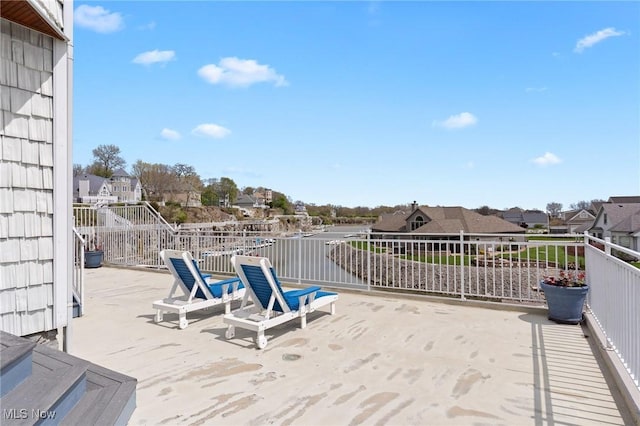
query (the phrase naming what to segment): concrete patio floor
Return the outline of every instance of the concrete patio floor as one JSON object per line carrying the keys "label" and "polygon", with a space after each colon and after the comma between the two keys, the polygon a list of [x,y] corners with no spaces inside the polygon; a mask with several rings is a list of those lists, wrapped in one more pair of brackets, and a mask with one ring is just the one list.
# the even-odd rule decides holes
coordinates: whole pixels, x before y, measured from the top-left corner
{"label": "concrete patio floor", "polygon": [[547,320],[542,310],[511,311],[442,303],[424,298],[369,294],[341,291],[334,316],[318,311],[310,314],[307,329],[300,329],[296,320],[267,331],[268,345],[263,351],[256,348],[253,333],[237,328],[235,339],[225,340],[221,306],[188,315],[191,324],[184,331],[177,328],[177,315],[166,314],[164,323],[153,323],[152,301],[166,297],[173,281],[170,273],[130,269],[104,267],[85,270],[86,314],[72,322],[71,353],[138,379],[136,409],[129,423],[133,425],[213,424],[246,425],[280,424],[311,425],[466,425],[470,424],[511,425],[621,425],[633,423],[614,389],[610,387],[590,346],[591,340],[580,326],[558,325]]}

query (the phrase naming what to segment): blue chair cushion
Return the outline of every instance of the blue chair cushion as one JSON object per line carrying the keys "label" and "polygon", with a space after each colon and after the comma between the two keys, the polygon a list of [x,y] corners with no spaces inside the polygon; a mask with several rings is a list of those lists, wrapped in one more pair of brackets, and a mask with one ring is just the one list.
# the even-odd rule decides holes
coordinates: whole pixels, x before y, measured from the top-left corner
{"label": "blue chair cushion", "polygon": [[[172,265],[173,265],[180,278],[189,291],[192,291],[194,285],[197,285],[195,278],[191,273],[182,259],[171,258]],[[230,279],[207,285],[212,296],[216,298],[222,298],[222,284],[230,284],[227,292],[230,294],[233,290],[233,286],[231,284],[234,282],[239,282],[238,289],[243,288],[244,287],[239,278],[235,277]],[[205,283],[207,278],[211,276],[210,274],[202,274],[195,260],[193,260],[193,264]],[[206,299],[205,295],[200,288],[198,288],[195,295],[196,298]]]}
{"label": "blue chair cushion", "polygon": [[233,278],[229,279],[210,284],[207,285],[212,295],[217,298],[221,298],[223,293],[223,284],[229,284],[227,291],[227,294],[231,294],[233,290],[233,283],[238,283],[238,290],[245,287],[244,286],[238,277]]}
{"label": "blue chair cushion", "polygon": [[[260,267],[249,265],[241,265],[246,276],[249,281],[254,292],[262,304],[263,308],[267,308],[272,292],[270,286]],[[316,292],[315,298],[337,294],[323,291],[319,286],[313,286],[302,289],[283,291],[281,284],[272,266],[271,270],[272,276],[289,309],[294,311],[300,308],[299,297]],[[279,312],[285,312],[276,299],[272,310]]]}

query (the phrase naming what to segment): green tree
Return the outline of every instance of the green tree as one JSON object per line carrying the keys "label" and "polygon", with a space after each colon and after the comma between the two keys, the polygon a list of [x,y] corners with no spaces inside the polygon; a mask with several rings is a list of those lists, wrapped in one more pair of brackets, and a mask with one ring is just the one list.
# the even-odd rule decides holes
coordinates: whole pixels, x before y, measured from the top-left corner
{"label": "green tree", "polygon": [[239,190],[235,182],[231,178],[225,177],[221,177],[219,183],[219,193],[220,199],[224,199],[228,195],[229,202],[232,204],[236,201]]}
{"label": "green tree", "polygon": [[276,191],[272,191],[272,201],[270,207],[274,208],[278,208],[282,210],[284,214],[293,214],[294,212],[291,201],[282,193]]}

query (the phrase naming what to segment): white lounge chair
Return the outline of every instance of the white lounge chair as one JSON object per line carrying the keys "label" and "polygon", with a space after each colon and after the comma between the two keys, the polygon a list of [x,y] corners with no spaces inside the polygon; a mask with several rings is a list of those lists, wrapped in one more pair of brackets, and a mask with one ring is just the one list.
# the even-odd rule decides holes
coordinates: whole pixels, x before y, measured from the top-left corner
{"label": "white lounge chair", "polygon": [[[240,308],[223,316],[223,322],[229,325],[225,335],[228,340],[235,336],[235,326],[257,332],[256,341],[258,348],[263,349],[267,344],[265,330],[296,318],[301,318],[301,328],[306,328],[306,314],[326,305],[330,305],[330,314],[335,314],[335,303],[339,297],[337,293],[322,291],[320,287],[314,286],[303,289],[284,291],[268,258],[235,255],[231,260],[236,272],[247,289]],[[248,307],[249,298],[254,304]]]}
{"label": "white lounge chair", "polygon": [[230,305],[231,301],[242,299],[246,290],[238,277],[220,281],[211,281],[210,275],[202,274],[196,262],[189,251],[164,250],[159,254],[174,277],[174,282],[167,298],[153,302],[153,308],[157,310],[154,322],[162,322],[164,312],[178,313],[179,319],[179,328],[184,330],[188,325],[186,314],[193,311],[205,309],[216,305],[225,304],[225,313],[231,312]]}

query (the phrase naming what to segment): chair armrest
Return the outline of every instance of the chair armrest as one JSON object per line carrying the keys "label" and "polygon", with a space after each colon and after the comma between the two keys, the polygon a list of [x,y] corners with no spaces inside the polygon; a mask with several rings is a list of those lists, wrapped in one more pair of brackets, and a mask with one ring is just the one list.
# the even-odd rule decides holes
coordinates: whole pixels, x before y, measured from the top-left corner
{"label": "chair armrest", "polygon": [[240,277],[236,277],[228,279],[208,284],[210,287],[215,286],[221,288],[223,298],[226,298],[229,293],[233,293],[234,297],[237,294],[238,290],[242,288],[242,283]]}
{"label": "chair armrest", "polygon": [[306,295],[317,292],[317,291],[321,290],[321,287],[317,286],[312,286],[304,289],[294,290],[287,291],[285,295],[293,297],[298,297]]}
{"label": "chair armrest", "polygon": [[236,277],[228,279],[213,283],[213,285],[218,285],[229,284],[238,283],[238,285],[241,281],[239,277]]}

